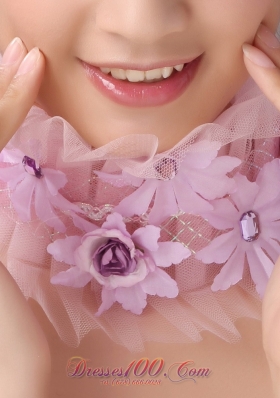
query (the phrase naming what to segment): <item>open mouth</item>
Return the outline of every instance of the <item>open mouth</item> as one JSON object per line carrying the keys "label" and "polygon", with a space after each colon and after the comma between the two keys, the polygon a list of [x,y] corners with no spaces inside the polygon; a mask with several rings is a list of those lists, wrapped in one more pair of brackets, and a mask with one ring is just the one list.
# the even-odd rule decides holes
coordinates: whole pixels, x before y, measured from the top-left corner
{"label": "open mouth", "polygon": [[83,61],[81,63],[85,71],[87,76],[96,89],[107,97],[119,104],[136,107],[155,106],[159,106],[170,102],[176,99],[186,90],[193,78],[198,68],[202,54],[188,63],[145,71],[103,67],[101,68],[91,65]]}
{"label": "open mouth", "polygon": [[131,82],[143,82],[148,83],[161,81],[168,78],[173,74],[177,72],[181,72],[187,64],[179,64],[179,65],[149,70],[145,71],[135,70],[126,70],[118,68],[100,68],[101,72],[105,73],[105,74],[109,75],[118,80],[125,80]]}

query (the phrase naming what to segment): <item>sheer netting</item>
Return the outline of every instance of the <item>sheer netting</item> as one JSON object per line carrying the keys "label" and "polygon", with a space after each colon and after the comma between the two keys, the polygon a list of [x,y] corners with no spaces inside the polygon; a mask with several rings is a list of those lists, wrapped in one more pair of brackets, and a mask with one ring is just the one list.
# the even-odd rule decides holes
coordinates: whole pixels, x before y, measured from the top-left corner
{"label": "sheer netting", "polygon": [[[182,212],[168,218],[160,224],[162,241],[180,241],[194,254],[178,265],[173,265],[165,270],[178,283],[179,295],[175,299],[148,295],[148,304],[140,316],[124,310],[118,302],[98,317],[94,316],[101,302],[101,286],[93,280],[82,288],[50,284],[51,277],[69,268],[65,263],[57,261],[47,252],[47,245],[59,238],[75,235],[77,228],[68,212],[57,213],[66,227],[66,232],[58,232],[38,218],[32,204],[30,221],[21,221],[11,201],[12,189],[2,180],[0,193],[1,207],[0,238],[1,244],[0,259],[16,281],[26,298],[31,297],[39,303],[62,340],[67,344],[74,347],[78,346],[81,340],[90,330],[102,328],[109,337],[131,351],[141,351],[145,341],[184,343],[202,341],[201,331],[207,330],[231,343],[238,341],[240,337],[234,323],[240,317],[261,318],[261,301],[250,275],[248,264],[245,265],[242,281],[224,291],[211,291],[211,284],[223,265],[213,264],[205,265],[193,255],[220,234],[203,217]],[[238,170],[254,182],[260,169],[269,161],[279,156],[280,114],[250,78],[231,102],[231,106],[213,122],[197,127],[173,148],[161,154],[157,154],[157,138],[152,135],[131,135],[116,140],[100,148],[94,150],[86,144],[66,121],[59,117],[50,117],[42,110],[36,107],[32,108],[23,124],[7,146],[8,150],[19,150],[42,167],[62,171],[67,177],[68,182],[59,192],[69,201],[89,210],[90,219],[100,226],[106,217],[119,202],[137,188],[129,184],[120,186],[101,179],[94,171],[101,171],[118,176],[123,174],[146,179],[164,179],[174,166],[173,162],[164,162],[166,169],[164,173],[159,173],[157,165],[164,159],[171,159],[181,164],[187,153],[192,153],[195,143],[200,142],[199,151],[208,151],[210,141],[222,146],[218,154],[238,157],[242,162]],[[145,223],[145,217],[132,217],[129,222],[133,226]],[[7,163],[0,162],[1,169],[7,167]]]}

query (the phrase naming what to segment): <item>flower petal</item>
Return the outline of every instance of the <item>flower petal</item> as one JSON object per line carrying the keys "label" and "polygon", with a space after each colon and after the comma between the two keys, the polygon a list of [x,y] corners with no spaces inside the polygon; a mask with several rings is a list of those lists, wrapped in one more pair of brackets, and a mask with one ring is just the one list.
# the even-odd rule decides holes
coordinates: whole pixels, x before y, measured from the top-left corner
{"label": "flower petal", "polygon": [[74,213],[71,212],[72,219],[75,226],[83,231],[88,232],[86,233],[91,232],[94,230],[99,229],[96,225],[86,220],[79,216]]}
{"label": "flower petal", "polygon": [[0,168],[0,180],[1,180],[10,184],[9,185],[13,190],[16,186],[16,185],[26,177],[26,173],[24,169],[23,168],[22,164],[13,166],[9,167],[6,167]]}
{"label": "flower petal", "polygon": [[232,228],[236,225],[239,220],[240,216],[238,211],[230,201],[229,199],[225,198],[223,199],[215,200],[210,202],[213,207],[213,211],[203,213],[203,217],[207,219],[210,224],[217,229],[222,230]]}
{"label": "flower petal", "polygon": [[254,202],[260,188],[259,187],[255,182],[251,182],[244,176],[238,173],[234,177],[235,180],[237,185],[237,188],[235,192],[231,194],[231,197],[234,202],[241,213],[246,212],[253,209]]}
{"label": "flower petal", "polygon": [[44,177],[44,181],[47,187],[47,188],[51,195],[57,195],[59,189],[63,188],[66,185],[67,181],[66,175],[62,172],[61,171],[47,168],[44,168],[42,171]]}
{"label": "flower petal", "polygon": [[82,243],[85,239],[91,239],[93,238],[95,240],[101,238],[107,238],[107,240],[112,239],[110,238],[115,238],[120,241],[124,243],[129,249],[130,250],[134,250],[135,248],[134,244],[128,232],[125,236],[119,229],[110,229],[112,230],[101,228],[101,229],[97,229],[91,232],[86,234],[82,239]]}
{"label": "flower petal", "polygon": [[107,288],[103,287],[102,292],[102,303],[99,308],[97,312],[96,311],[95,316],[99,316],[105,311],[109,309],[114,303],[116,301],[115,296],[115,290],[105,289]]}
{"label": "flower petal", "polygon": [[[260,273],[260,270],[252,263],[251,262],[250,269],[252,277],[252,278],[257,285],[257,283],[261,286],[263,282],[267,281],[271,274],[274,267],[274,264],[263,251],[262,248],[257,245],[254,245],[254,251],[256,254],[262,265],[262,269]],[[259,281],[256,280],[259,279]]]}
{"label": "flower petal", "polygon": [[262,237],[267,240],[268,240],[271,238],[280,242],[280,222],[273,222],[267,225],[262,225],[261,236]]}
{"label": "flower petal", "polygon": [[269,258],[263,251],[260,247],[254,245],[252,250],[251,250],[246,253],[250,269],[251,276],[253,280],[256,285],[256,289],[262,298],[263,297],[267,283],[271,275],[272,271],[274,267],[274,264]]}
{"label": "flower petal", "polygon": [[280,246],[278,242],[273,239],[272,239],[269,237],[265,239],[262,238],[263,233],[260,237],[259,237],[257,242],[256,242],[259,246],[260,247],[265,250],[275,264],[280,254]]}
{"label": "flower petal", "polygon": [[241,160],[239,158],[231,156],[218,156],[217,158],[212,161],[210,166],[207,169],[207,173],[212,176],[217,175],[221,175],[221,176],[225,175],[233,170],[241,164]]}
{"label": "flower petal", "polygon": [[109,230],[115,229],[120,231],[124,236],[129,237],[130,237],[130,235],[127,230],[126,227],[125,222],[124,224],[122,215],[116,212],[115,213],[109,214],[107,217],[106,221],[103,223],[102,228]]}
{"label": "flower petal", "polygon": [[128,184],[133,186],[136,187],[140,187],[144,181],[144,179],[140,177],[135,176],[131,174],[130,174],[123,170],[122,173],[124,179]]}
{"label": "flower petal", "polygon": [[74,256],[75,256],[75,263],[78,267],[86,272],[91,272],[94,277],[97,273],[101,278],[103,278],[94,268],[92,263],[92,259],[94,254],[98,248],[107,243],[108,238],[101,235],[92,237],[90,233],[83,236],[81,240],[82,244],[76,248]]}
{"label": "flower petal", "polygon": [[154,260],[155,264],[160,267],[168,267],[174,264],[179,264],[182,260],[187,258],[191,255],[191,251],[182,244],[178,242],[158,242],[158,250],[154,252],[149,252],[150,257]]}
{"label": "flower petal", "polygon": [[133,186],[138,187],[143,183],[143,179],[138,177],[136,177],[124,172],[121,174],[109,174],[101,171],[97,171],[95,170],[94,172],[99,178],[105,182],[109,183],[114,186],[117,187],[123,187],[128,185],[132,185]]}
{"label": "flower petal", "polygon": [[11,151],[5,148],[1,151],[0,156],[0,160],[3,162],[5,162],[13,164],[21,164],[23,159],[24,155],[20,150],[13,148]]}
{"label": "flower petal", "polygon": [[215,262],[219,264],[223,263],[228,260],[231,255],[238,244],[238,241],[242,239],[235,230],[222,234],[211,241],[209,245],[204,248],[196,253],[195,257],[200,260],[205,264],[210,264]]}
{"label": "flower petal", "polygon": [[221,146],[221,144],[217,142],[211,141],[202,140],[191,145],[188,152],[187,152],[185,157],[180,168],[181,170],[190,169],[203,169],[207,168],[210,164],[216,157]]}
{"label": "flower petal", "polygon": [[148,225],[145,227],[139,228],[133,233],[131,237],[135,245],[135,246],[139,246],[141,248],[146,249],[150,251],[157,251],[159,246],[158,244],[158,240],[160,237],[160,228],[152,225]]}
{"label": "flower petal", "polygon": [[280,193],[280,168],[279,159],[274,159],[274,160],[265,164],[259,173],[256,181],[260,189],[255,201],[254,205],[256,209],[260,208],[265,205],[272,202]]}
{"label": "flower petal", "polygon": [[15,209],[19,216],[22,221],[30,221],[31,217],[30,209],[32,200],[33,193],[36,186],[37,179],[31,176],[27,175],[26,178],[19,183],[16,188],[11,194],[11,200]]}
{"label": "flower petal", "polygon": [[176,281],[171,278],[167,273],[159,268],[156,268],[154,272],[149,273],[147,276],[140,284],[144,292],[150,295],[157,295],[160,297],[164,297],[173,298],[177,297],[179,292],[178,287]]}
{"label": "flower petal", "polygon": [[140,315],[147,304],[147,295],[143,290],[139,284],[135,285],[127,288],[121,287],[115,289],[115,299],[121,304],[124,309],[129,310],[134,313],[138,315]]}
{"label": "flower petal", "polygon": [[231,171],[242,162],[238,159],[233,157],[227,156],[223,156],[215,159],[211,164],[206,170],[191,170],[186,173],[187,178],[189,183],[193,190],[199,194],[206,199],[211,200],[216,199],[222,197],[228,193],[234,192],[236,188],[236,184],[234,178],[229,178],[226,174]]}
{"label": "flower petal", "polygon": [[179,174],[177,174],[176,179],[173,180],[173,186],[175,194],[178,204],[179,208],[187,213],[190,213],[199,215],[203,212],[211,211],[213,208],[211,204],[194,192],[188,183],[184,178],[179,178]]}
{"label": "flower petal", "polygon": [[274,200],[274,202],[272,203],[267,202],[267,205],[263,206],[258,213],[260,222],[262,226],[265,223],[270,223],[274,222],[276,225],[276,221],[280,220],[280,209],[279,200]]}
{"label": "flower petal", "polygon": [[160,181],[155,195],[155,199],[152,210],[149,214],[149,222],[155,225],[159,225],[169,217],[173,215],[178,213],[179,210],[175,195],[173,188],[173,181]]}
{"label": "flower petal", "polygon": [[243,275],[244,264],[245,258],[245,254],[244,250],[237,248],[229,259],[222,268],[219,274],[215,278],[211,288],[212,291],[225,290],[229,288],[230,286],[235,284],[241,280]]}
{"label": "flower petal", "polygon": [[139,259],[135,271],[126,276],[120,275],[116,275],[112,274],[107,277],[105,277],[98,273],[92,265],[90,271],[94,278],[101,284],[107,288],[111,289],[115,289],[121,287],[128,288],[137,284],[142,281],[146,277],[148,272],[146,263],[144,259]]}
{"label": "flower petal", "polygon": [[54,276],[50,280],[52,284],[56,284],[60,285],[69,286],[76,288],[80,288],[85,286],[88,282],[89,283],[92,278],[90,274],[83,271],[78,268],[78,267],[75,266],[70,268],[66,271],[63,271]]}
{"label": "flower petal", "polygon": [[74,254],[76,249],[81,245],[81,237],[77,236],[70,236],[63,239],[58,239],[54,242],[48,245],[47,248],[48,253],[52,255],[55,259],[56,260],[60,262],[64,262],[70,265],[76,265]]}
{"label": "flower petal", "polygon": [[124,216],[129,217],[135,215],[141,215],[147,211],[151,202],[155,192],[160,182],[155,179],[150,179],[152,180],[147,180],[134,192],[121,201],[119,205],[115,207],[115,211],[123,215]]}
{"label": "flower petal", "polygon": [[55,207],[61,210],[62,211],[71,211],[75,212],[82,213],[82,210],[76,205],[70,202],[59,193],[57,195],[51,196],[50,197],[50,201],[54,207]]}
{"label": "flower petal", "polygon": [[48,193],[46,191],[46,187],[40,179],[36,184],[35,191],[35,211],[38,218],[43,221],[48,225],[52,227],[57,231],[61,232],[65,232],[66,228],[64,224],[56,213],[50,201]]}

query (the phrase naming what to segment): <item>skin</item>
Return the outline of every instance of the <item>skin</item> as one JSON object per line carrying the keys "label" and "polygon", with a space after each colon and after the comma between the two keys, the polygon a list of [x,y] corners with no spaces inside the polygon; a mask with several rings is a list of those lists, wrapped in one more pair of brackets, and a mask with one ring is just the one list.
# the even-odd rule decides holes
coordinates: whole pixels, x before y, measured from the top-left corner
{"label": "skin", "polygon": [[[262,21],[274,31],[280,16],[280,0],[150,0],[142,1],[120,0],[116,1],[104,0],[49,0],[45,2],[33,0],[0,0],[0,49],[2,53],[13,37],[20,36],[28,50],[35,46],[39,47],[46,59],[46,70],[37,101],[51,116],[58,115],[67,120],[89,144],[95,147],[101,146],[120,136],[136,133],[152,133],[159,137],[159,151],[170,148],[197,126],[215,120],[249,76],[244,64],[241,46],[244,42],[251,43],[259,26]],[[155,62],[163,61],[167,66],[177,60],[186,59],[203,53],[203,59],[197,74],[188,89],[177,100],[162,106],[145,108],[129,107],[117,104],[103,96],[90,84],[77,58],[99,66],[110,66],[119,62],[150,65]]]}
{"label": "skin", "polygon": [[[9,139],[6,131],[12,136],[35,100],[48,114],[61,116],[74,126],[81,136],[95,148],[123,135],[134,133],[153,133],[159,137],[160,150],[170,148],[195,127],[201,124],[213,121],[230,102],[250,73],[271,101],[280,109],[280,93],[275,88],[280,87],[280,50],[269,48],[255,36],[261,22],[274,33],[280,16],[280,0],[148,0],[144,1],[106,0],[68,0],[41,2],[33,0],[0,0],[0,52],[3,53],[9,42],[17,35],[22,39],[25,46],[19,60],[9,68],[0,67],[0,147]],[[146,351],[135,356],[154,358],[161,355],[168,364],[188,358],[204,364],[210,358],[209,366],[219,375],[208,384],[200,384],[201,396],[217,397],[217,391],[226,391],[229,397],[241,396],[247,387],[246,397],[272,396],[268,381],[268,368],[271,372],[275,397],[280,397],[279,380],[280,366],[279,335],[276,331],[279,323],[280,299],[278,283],[280,266],[278,261],[271,277],[264,300],[262,330],[256,320],[238,319],[237,326],[242,336],[242,345],[228,345],[209,333],[204,333],[204,342],[186,347],[178,345],[147,344]],[[18,387],[18,397],[26,390],[28,396],[44,397],[50,359],[44,334],[48,341],[53,360],[52,389],[50,396],[78,396],[81,392],[90,397],[94,388],[98,396],[115,397],[115,389],[104,389],[97,384],[88,386],[79,379],[75,385],[75,395],[72,380],[63,379],[67,359],[74,355],[103,358],[105,365],[129,363],[132,356],[108,339],[102,331],[92,331],[76,351],[62,345],[43,312],[35,302],[30,301],[28,308],[17,286],[3,268],[1,281],[4,303],[10,293],[8,301],[21,310],[12,317],[6,307],[0,308],[0,317],[5,327],[0,349],[10,360],[10,371],[6,368],[10,382],[20,358],[25,358],[24,366],[37,372],[34,380],[42,380],[33,393],[29,393],[34,386],[32,379],[23,377],[20,383],[11,383],[12,388]],[[156,61],[173,61],[204,52],[204,56],[198,73],[186,92],[174,102],[157,108],[129,108],[116,104],[105,98],[89,84],[76,57],[100,66],[110,66],[114,62],[130,62],[150,64]],[[242,43],[250,43],[267,54],[277,67],[272,69],[261,68],[242,55]],[[32,72],[20,78],[12,79],[26,52],[35,46],[40,48],[41,56]],[[160,390],[162,398],[176,391],[178,397],[186,397],[186,385],[177,390],[170,384],[169,390]],[[126,390],[126,397],[136,393],[142,396],[142,389]],[[9,393],[14,392],[1,378],[0,385]],[[227,362],[231,362],[231,382],[228,381]],[[145,389],[145,395],[154,395],[154,389]],[[39,351],[43,360],[34,361]],[[30,314],[30,306],[40,324]],[[269,369],[264,363],[266,353]],[[199,391],[194,386],[193,397]],[[228,384],[233,388],[228,393]]]}
{"label": "skin", "polygon": [[9,273],[3,264],[0,263],[0,307],[1,329],[1,339],[0,350],[2,358],[6,358],[0,364],[0,374],[1,394],[6,397],[21,398],[25,397],[34,398],[49,398],[49,377],[51,370],[51,358],[48,344],[44,333],[28,303],[23,296],[18,286]]}

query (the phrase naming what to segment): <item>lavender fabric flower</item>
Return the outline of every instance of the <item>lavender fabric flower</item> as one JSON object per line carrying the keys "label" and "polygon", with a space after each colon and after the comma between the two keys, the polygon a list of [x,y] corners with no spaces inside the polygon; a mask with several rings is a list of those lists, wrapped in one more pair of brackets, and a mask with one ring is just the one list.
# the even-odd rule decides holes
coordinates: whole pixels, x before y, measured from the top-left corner
{"label": "lavender fabric flower", "polygon": [[167,267],[180,262],[191,254],[188,249],[178,242],[158,242],[160,235],[160,228],[150,225],[139,228],[130,235],[119,213],[112,213],[100,228],[74,215],[74,223],[82,227],[86,234],[82,236],[73,236],[57,240],[48,246],[48,251],[58,261],[62,261],[73,266],[66,271],[63,271],[52,277],[51,283],[75,287],[83,287],[94,278],[102,287],[102,303],[96,315],[100,314],[111,307],[116,301],[122,304],[123,308],[131,311],[136,314],[141,314],[146,305],[147,294],[172,298],[178,296],[178,288],[176,282],[165,272],[158,267]]}
{"label": "lavender fabric flower", "polygon": [[58,191],[66,185],[67,179],[64,173],[60,171],[48,168],[42,168],[36,164],[35,160],[27,157],[20,150],[9,150],[5,149],[1,152],[0,161],[10,165],[0,169],[0,179],[6,182],[11,192],[11,201],[15,210],[22,221],[31,221],[31,215],[32,200],[34,199],[35,212],[38,218],[46,223],[46,224],[60,232],[65,232],[65,226],[56,213],[54,209],[59,209],[63,211],[70,211],[81,212],[79,208],[63,197]]}
{"label": "lavender fabric flower", "polygon": [[246,177],[239,174],[235,176],[237,190],[228,198],[212,201],[214,211],[203,214],[215,228],[221,230],[230,230],[217,237],[206,247],[196,254],[196,258],[207,264],[215,263],[224,264],[220,272],[216,277],[212,286],[212,291],[225,290],[242,279],[244,265],[247,258],[252,278],[256,285],[256,290],[263,297],[267,283],[280,252],[280,162],[278,158],[264,165],[255,182],[248,181]]}
{"label": "lavender fabric flower", "polygon": [[[180,164],[174,159],[168,158],[164,158],[155,165],[155,169],[159,175],[159,179],[147,179],[145,180],[131,176],[123,172],[123,184],[131,184],[137,187],[136,191],[124,199],[116,206],[115,211],[126,217],[130,217],[134,215],[140,215],[148,211],[151,204],[151,210],[149,214],[149,222],[155,225],[159,225],[166,219],[172,215],[176,214],[181,210],[185,212],[199,215],[203,212],[211,210],[212,206],[209,201],[223,196],[235,190],[235,183],[233,179],[228,177],[227,174],[240,165],[241,161],[237,158],[229,156],[223,156],[217,157],[220,144],[216,142],[201,141],[192,145],[189,152],[187,152],[184,159]],[[101,179],[114,185],[121,186],[120,176],[107,174],[102,172],[96,172]]]}

